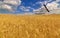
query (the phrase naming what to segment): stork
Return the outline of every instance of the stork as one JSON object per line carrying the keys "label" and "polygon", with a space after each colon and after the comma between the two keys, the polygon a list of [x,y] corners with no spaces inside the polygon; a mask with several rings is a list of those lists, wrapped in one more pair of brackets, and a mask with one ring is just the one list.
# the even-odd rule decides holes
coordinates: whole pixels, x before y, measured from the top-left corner
{"label": "stork", "polygon": [[48,12],[50,12],[44,3],[43,5],[47,11]]}

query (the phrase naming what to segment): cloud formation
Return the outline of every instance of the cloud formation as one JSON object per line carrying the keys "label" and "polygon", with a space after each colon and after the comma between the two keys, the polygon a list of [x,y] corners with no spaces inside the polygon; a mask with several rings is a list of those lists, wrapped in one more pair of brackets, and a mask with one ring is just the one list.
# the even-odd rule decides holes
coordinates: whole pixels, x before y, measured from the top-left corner
{"label": "cloud formation", "polygon": [[49,10],[59,9],[58,6],[59,4],[55,2],[51,2],[53,3],[49,3],[48,2],[47,7]]}
{"label": "cloud formation", "polygon": [[5,1],[0,1],[0,13],[3,12],[1,13],[8,12],[14,12],[12,11],[16,10],[17,6],[21,4],[21,1],[19,0],[3,0]]}
{"label": "cloud formation", "polygon": [[[60,3],[60,0],[57,0],[50,3],[46,3],[48,4],[46,5],[50,12],[49,14],[52,13],[50,14],[56,13],[54,14],[59,14],[60,10],[59,12],[60,8],[57,6],[60,6],[58,3],[59,1]],[[42,7],[38,9],[34,9],[34,11],[33,9],[34,13],[48,13],[47,12],[43,5],[42,6]],[[51,1],[52,0],[50,0],[50,1]],[[36,11],[37,11],[38,12],[36,12]]]}
{"label": "cloud formation", "polygon": [[30,11],[30,9],[31,7],[20,6],[19,10],[20,8],[21,10],[26,12]]}

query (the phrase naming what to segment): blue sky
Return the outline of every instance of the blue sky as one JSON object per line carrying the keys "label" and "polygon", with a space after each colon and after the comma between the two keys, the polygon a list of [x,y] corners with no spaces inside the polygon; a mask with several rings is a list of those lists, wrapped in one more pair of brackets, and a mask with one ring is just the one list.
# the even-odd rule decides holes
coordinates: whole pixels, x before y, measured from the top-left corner
{"label": "blue sky", "polygon": [[[19,11],[23,11],[25,10],[21,10],[20,7],[21,6],[22,6],[26,7],[27,10],[28,9],[29,9],[30,12],[34,11],[32,10],[34,9],[38,9],[42,7],[42,4],[38,2],[42,2],[49,1],[48,3],[50,3],[56,0],[50,0],[52,1],[46,0],[21,0],[21,5],[18,6],[17,10]],[[31,7],[29,8],[27,8],[27,7]]]}
{"label": "blue sky", "polygon": [[[19,5],[17,10],[21,12],[22,11],[23,11],[25,10],[21,10],[20,7],[21,6],[22,6],[26,7],[26,8],[27,9],[29,9],[30,13],[31,11],[32,13],[33,9],[37,9],[42,7],[42,4],[37,2],[40,2],[49,1],[50,4],[52,2],[56,0],[50,0],[52,1],[46,0],[21,0],[21,5]],[[28,7],[31,7],[29,8],[27,8]]]}
{"label": "blue sky", "polygon": [[[59,6],[60,8],[60,5],[57,4],[60,4],[60,1],[58,0],[4,0],[4,2],[0,2],[0,13],[20,13],[24,12],[22,13],[29,12],[34,12],[32,11],[37,10],[41,8],[42,6],[43,8],[42,4],[45,3],[46,3],[49,8],[49,4],[52,5],[53,4],[54,5],[55,3],[57,8]],[[13,3],[9,1],[11,1],[15,2]],[[51,6],[53,7],[55,6]],[[8,1],[8,2],[7,3],[7,1]],[[11,3],[8,3],[9,2]],[[53,2],[53,3],[52,4],[52,2]],[[58,5],[58,6],[57,7],[57,5]],[[6,7],[3,7],[4,6]],[[7,8],[9,9],[6,9]],[[54,9],[55,9],[56,8],[54,8]]]}

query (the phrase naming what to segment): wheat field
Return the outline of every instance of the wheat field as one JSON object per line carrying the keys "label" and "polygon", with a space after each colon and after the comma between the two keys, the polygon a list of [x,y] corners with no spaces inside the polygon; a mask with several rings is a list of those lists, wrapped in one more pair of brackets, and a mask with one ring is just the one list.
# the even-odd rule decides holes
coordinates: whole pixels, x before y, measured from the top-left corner
{"label": "wheat field", "polygon": [[0,14],[0,38],[60,38],[60,15],[18,15],[4,14]]}

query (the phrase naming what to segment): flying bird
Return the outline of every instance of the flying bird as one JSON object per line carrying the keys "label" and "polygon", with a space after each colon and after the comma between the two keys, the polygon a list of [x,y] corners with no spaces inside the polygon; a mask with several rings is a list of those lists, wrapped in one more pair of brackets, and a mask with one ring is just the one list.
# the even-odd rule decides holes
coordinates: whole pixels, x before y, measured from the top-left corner
{"label": "flying bird", "polygon": [[47,11],[48,12],[50,12],[44,3],[43,5]]}

